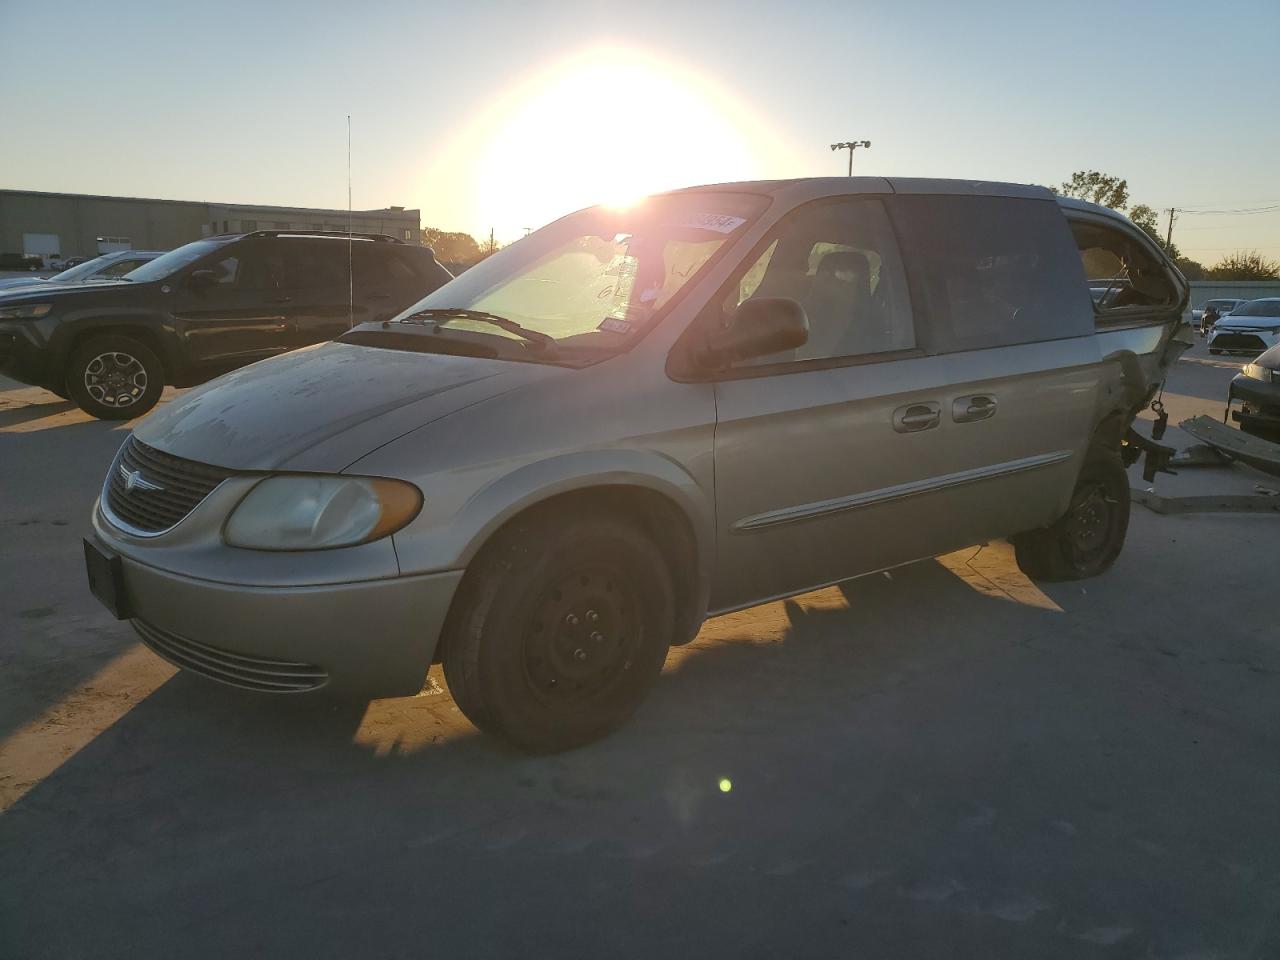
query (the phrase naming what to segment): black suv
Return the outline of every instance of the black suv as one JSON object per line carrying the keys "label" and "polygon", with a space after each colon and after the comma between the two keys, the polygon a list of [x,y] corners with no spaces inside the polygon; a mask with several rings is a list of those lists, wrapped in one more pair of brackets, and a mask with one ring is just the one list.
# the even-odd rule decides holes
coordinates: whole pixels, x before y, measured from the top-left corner
{"label": "black suv", "polygon": [[259,359],[338,337],[356,323],[388,319],[452,279],[429,249],[384,236],[286,232],[260,231],[203,239],[175,249],[113,282],[68,286],[48,284],[0,295],[0,372],[21,381],[50,389],[99,419],[130,419],[154,407],[165,383],[186,387]]}

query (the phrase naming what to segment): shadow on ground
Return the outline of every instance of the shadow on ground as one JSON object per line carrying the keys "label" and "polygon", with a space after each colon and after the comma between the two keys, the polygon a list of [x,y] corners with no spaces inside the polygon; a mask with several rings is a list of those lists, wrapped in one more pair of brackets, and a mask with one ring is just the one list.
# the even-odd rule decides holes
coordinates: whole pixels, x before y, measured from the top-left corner
{"label": "shadow on ground", "polygon": [[0,954],[11,956],[732,956],[959,956],[963,957],[1242,956],[1276,943],[1271,921],[1280,897],[1280,848],[1271,828],[1280,787],[1274,763],[1278,658],[1249,635],[1223,647],[1264,672],[1163,636],[1168,616],[1196,630],[1218,621],[1189,605],[1120,623],[1115,610],[1152,586],[1134,567],[1089,584],[1050,591],[1059,612],[980,592],[935,561],[712,621],[692,645],[674,653],[651,699],[628,727],[601,743],[558,757],[526,757],[473,732],[435,682],[422,697],[363,706],[258,698],[179,674],[135,706],[0,818]]}

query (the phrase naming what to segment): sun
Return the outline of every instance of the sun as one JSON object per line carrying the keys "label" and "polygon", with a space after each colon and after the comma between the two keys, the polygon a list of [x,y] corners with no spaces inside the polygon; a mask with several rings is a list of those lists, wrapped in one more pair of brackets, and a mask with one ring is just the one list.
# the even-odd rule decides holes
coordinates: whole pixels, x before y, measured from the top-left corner
{"label": "sun", "polygon": [[495,228],[499,239],[510,239],[573,210],[598,203],[620,206],[653,192],[687,185],[761,177],[776,149],[752,114],[694,72],[631,51],[603,48],[573,58],[520,83],[499,97],[454,144],[452,167],[469,183],[474,221]]}

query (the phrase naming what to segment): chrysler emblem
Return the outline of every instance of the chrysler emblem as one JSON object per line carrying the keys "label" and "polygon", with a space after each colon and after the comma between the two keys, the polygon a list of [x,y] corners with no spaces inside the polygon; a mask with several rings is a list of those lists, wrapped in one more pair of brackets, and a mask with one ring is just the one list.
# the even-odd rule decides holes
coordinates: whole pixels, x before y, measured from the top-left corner
{"label": "chrysler emblem", "polygon": [[145,478],[140,471],[128,469],[125,465],[121,464],[117,469],[125,482],[125,488],[128,493],[135,490],[154,491],[164,491],[164,487]]}

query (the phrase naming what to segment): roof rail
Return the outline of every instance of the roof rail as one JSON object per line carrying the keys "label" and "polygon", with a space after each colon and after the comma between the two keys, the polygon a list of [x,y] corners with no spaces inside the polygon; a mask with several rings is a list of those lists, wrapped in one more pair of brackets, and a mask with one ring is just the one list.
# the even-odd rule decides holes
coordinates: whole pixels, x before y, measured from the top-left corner
{"label": "roof rail", "polygon": [[406,242],[386,234],[338,231],[311,230],[305,229],[274,229],[272,230],[257,230],[244,233],[242,237],[275,236],[323,237],[343,238],[350,237],[379,242],[398,243]]}

